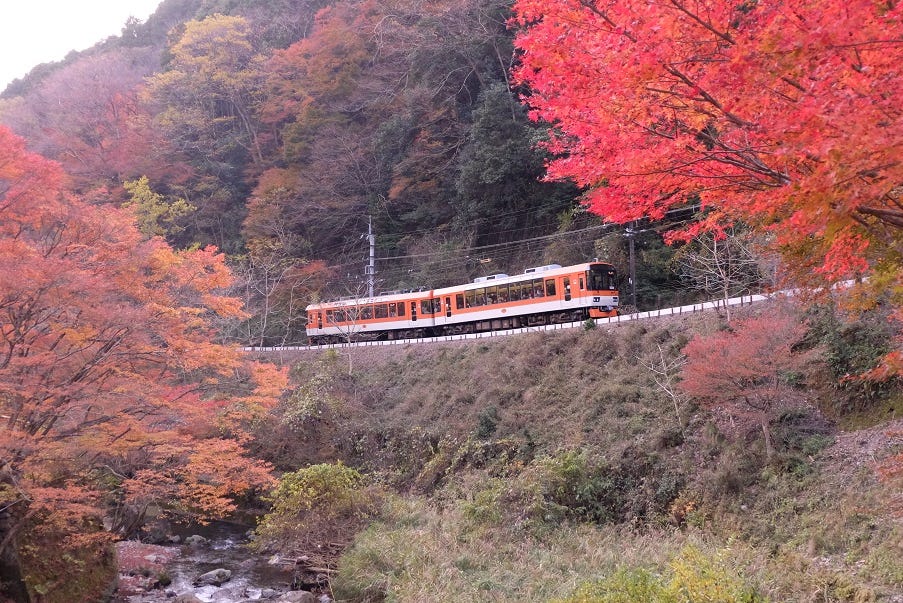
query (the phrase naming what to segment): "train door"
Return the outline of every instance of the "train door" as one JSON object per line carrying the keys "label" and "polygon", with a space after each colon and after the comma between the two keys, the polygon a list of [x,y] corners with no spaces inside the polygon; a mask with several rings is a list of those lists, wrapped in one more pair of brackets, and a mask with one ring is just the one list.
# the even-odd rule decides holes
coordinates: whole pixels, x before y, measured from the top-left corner
{"label": "train door", "polygon": [[571,294],[570,277],[563,277],[563,285],[564,301],[570,301],[572,297]]}
{"label": "train door", "polygon": [[445,296],[445,313],[447,318],[450,318],[452,314],[451,298],[449,296]]}
{"label": "train door", "polygon": [[416,307],[417,303],[413,301],[411,303],[410,301],[411,315],[411,321],[417,321],[417,309]]}
{"label": "train door", "polygon": [[323,313],[321,312],[317,312],[317,328],[319,329],[323,329]]}

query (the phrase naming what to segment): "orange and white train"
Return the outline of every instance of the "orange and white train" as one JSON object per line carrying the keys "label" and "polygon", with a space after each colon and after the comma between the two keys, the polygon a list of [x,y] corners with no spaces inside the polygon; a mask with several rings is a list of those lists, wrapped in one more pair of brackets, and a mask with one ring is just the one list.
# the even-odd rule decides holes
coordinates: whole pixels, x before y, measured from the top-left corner
{"label": "orange and white train", "polygon": [[308,321],[307,334],[312,344],[337,343],[354,341],[407,339],[473,333],[601,318],[617,315],[619,301],[615,269],[608,263],[590,262],[565,267],[555,264],[526,269],[523,274],[512,276],[501,274],[477,278],[473,283],[440,289],[387,294],[369,298],[355,298],[310,305],[306,309]]}

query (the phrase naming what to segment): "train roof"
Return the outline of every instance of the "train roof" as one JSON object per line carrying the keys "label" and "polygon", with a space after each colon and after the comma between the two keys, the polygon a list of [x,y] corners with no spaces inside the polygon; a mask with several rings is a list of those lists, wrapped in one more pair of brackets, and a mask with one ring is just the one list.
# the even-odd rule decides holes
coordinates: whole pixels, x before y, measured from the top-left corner
{"label": "train roof", "polygon": [[487,280],[482,280],[446,288],[435,289],[433,293],[437,296],[462,291],[466,291],[483,288],[497,284],[504,284],[527,281],[538,278],[552,277],[587,270],[591,264],[606,264],[603,262],[587,262],[568,266],[561,266],[557,264],[553,264],[526,269],[523,273],[515,275],[495,275]]}

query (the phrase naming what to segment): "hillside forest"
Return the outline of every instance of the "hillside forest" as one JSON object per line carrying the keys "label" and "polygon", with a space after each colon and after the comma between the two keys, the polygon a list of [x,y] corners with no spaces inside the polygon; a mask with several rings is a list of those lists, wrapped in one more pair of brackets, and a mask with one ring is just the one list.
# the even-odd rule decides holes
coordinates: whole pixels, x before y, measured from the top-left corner
{"label": "hillside forest", "polygon": [[[94,601],[113,581],[112,541],[141,535],[154,519],[200,522],[246,514],[257,515],[257,549],[316,555],[333,578],[324,592],[343,600],[768,601],[892,601],[903,588],[901,513],[903,324],[903,9],[898,2],[546,0],[164,0],[146,22],[131,20],[115,35],[58,63],[39,65],[0,94],[0,593],[14,601]],[[480,276],[599,258],[617,266],[624,313],[753,292],[784,291],[783,299],[760,308],[664,325],[585,329],[489,344],[410,348],[360,356],[353,349],[256,357],[240,347],[306,343],[304,307],[311,302],[364,294],[369,230],[375,233],[377,289],[383,291],[462,284]]]}
{"label": "hillside forest", "polygon": [[164,237],[176,249],[213,245],[227,255],[237,279],[235,292],[255,317],[236,329],[234,336],[250,344],[304,342],[302,308],[312,299],[358,294],[368,254],[368,221],[377,235],[378,285],[382,291],[463,283],[478,275],[591,257],[603,223],[582,210],[576,185],[541,181],[548,153],[535,145],[547,135],[547,127],[530,121],[511,77],[514,54],[508,2],[213,2],[197,0],[166,0],[146,23],[128,23],[121,34],[58,64],[40,66],[2,93],[1,122],[29,142],[29,149],[61,163],[75,191],[93,203],[133,207],[143,232]]}

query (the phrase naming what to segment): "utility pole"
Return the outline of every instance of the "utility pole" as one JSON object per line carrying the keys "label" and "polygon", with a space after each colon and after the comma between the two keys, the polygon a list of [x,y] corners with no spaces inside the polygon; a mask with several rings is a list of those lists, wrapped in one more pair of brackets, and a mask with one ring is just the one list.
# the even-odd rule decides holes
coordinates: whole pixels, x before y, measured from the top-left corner
{"label": "utility pole", "polygon": [[368,290],[368,294],[370,298],[374,297],[375,273],[375,236],[372,229],[372,216],[368,216],[368,230],[367,237],[369,244],[369,263],[365,267],[365,273]]}
{"label": "utility pole", "polygon": [[635,310],[636,308],[637,301],[636,294],[636,281],[635,258],[635,238],[636,232],[632,226],[636,223],[633,223],[627,227],[625,235],[627,236],[629,244],[629,277],[631,292],[631,304]]}

